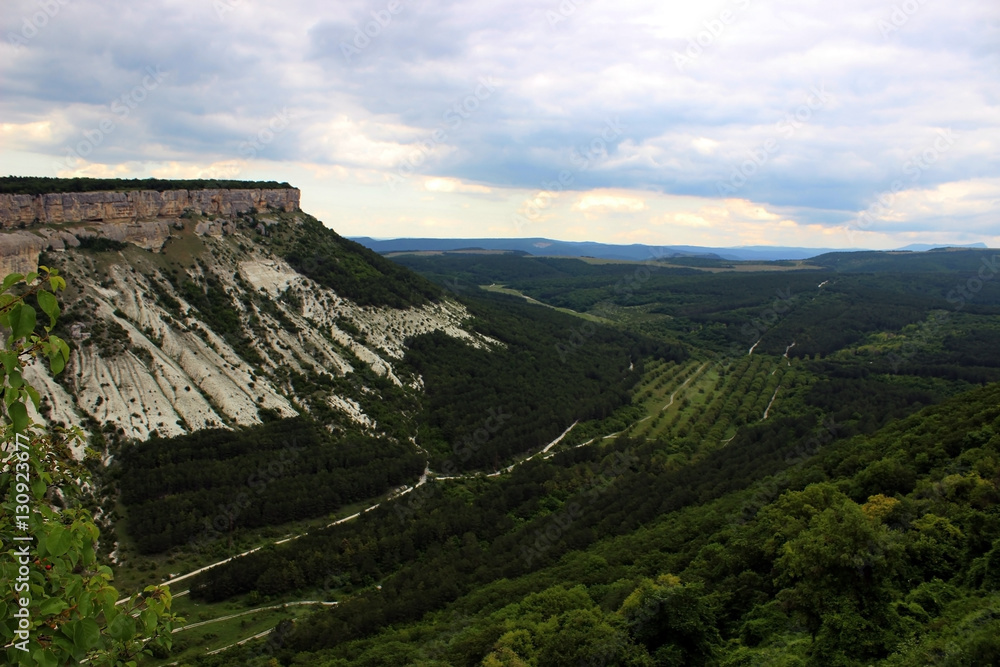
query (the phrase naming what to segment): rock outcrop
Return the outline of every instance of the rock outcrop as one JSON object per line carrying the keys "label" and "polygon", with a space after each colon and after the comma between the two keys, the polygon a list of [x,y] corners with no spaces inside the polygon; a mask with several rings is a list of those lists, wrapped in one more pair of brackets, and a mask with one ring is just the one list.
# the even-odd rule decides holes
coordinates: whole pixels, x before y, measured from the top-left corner
{"label": "rock outcrop", "polygon": [[[219,236],[233,233],[235,226],[232,221],[238,214],[274,210],[294,212],[299,210],[300,190],[290,189],[235,189],[69,193],[38,195],[0,194],[0,276],[13,272],[25,273],[36,270],[40,253],[46,250],[62,251],[67,247],[78,247],[82,238],[95,237],[133,244],[148,250],[158,251],[170,236],[171,227],[183,228],[182,215],[189,214],[215,218],[197,222],[197,235]],[[82,226],[52,228],[52,226],[78,223]]]}
{"label": "rock outcrop", "polygon": [[38,235],[26,232],[16,232],[12,233],[0,234],[0,274],[5,275],[15,272],[23,274],[37,270],[39,256],[41,252],[54,244],[65,246],[65,242],[60,239],[50,240]]}
{"label": "rock outcrop", "polygon": [[[360,306],[294,270],[286,261],[248,242],[245,229],[219,235],[187,222],[185,229],[170,231],[189,244],[198,238],[200,270],[189,269],[184,279],[197,280],[202,270],[217,277],[247,336],[238,344],[221,336],[164,273],[162,259],[137,251],[110,262],[96,253],[82,253],[69,246],[58,259],[74,289],[61,306],[72,323],[64,335],[74,343],[69,365],[56,380],[41,363],[30,366],[25,375],[43,396],[44,414],[29,411],[38,422],[78,425],[91,421],[130,438],[146,439],[152,432],[171,437],[203,428],[244,426],[263,422],[262,412],[289,418],[302,408],[322,401],[339,416],[338,427],[378,433],[383,427],[369,409],[381,389],[332,380],[366,368],[400,388],[420,389],[422,380],[399,369],[409,338],[438,330],[475,348],[492,349],[500,342],[464,328],[469,312],[459,303],[447,300],[402,310],[386,307]],[[290,381],[292,375],[313,379],[305,383]],[[25,231],[6,235],[32,237]]]}
{"label": "rock outcrop", "polygon": [[283,189],[209,190],[192,190],[71,193],[32,195],[0,194],[0,229],[22,228],[40,224],[54,224],[70,222],[131,222],[161,218],[177,218],[189,211],[195,214],[220,217],[232,217],[240,213],[261,212],[271,208],[289,212],[299,210],[300,190],[292,188]]}

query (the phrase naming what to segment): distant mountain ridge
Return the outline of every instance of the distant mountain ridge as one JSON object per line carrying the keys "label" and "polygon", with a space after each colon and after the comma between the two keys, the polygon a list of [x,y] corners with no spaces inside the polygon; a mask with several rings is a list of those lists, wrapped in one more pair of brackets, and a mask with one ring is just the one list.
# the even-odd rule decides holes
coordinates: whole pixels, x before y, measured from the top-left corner
{"label": "distant mountain ridge", "polygon": [[724,249],[682,245],[658,247],[645,244],[618,245],[593,242],[562,241],[544,238],[443,239],[413,238],[378,240],[367,237],[355,237],[351,239],[379,253],[411,251],[452,251],[476,248],[487,250],[512,250],[534,255],[577,257],[585,256],[606,259],[641,261],[653,258],[674,257],[699,257],[734,260],[753,259],[802,259],[827,252],[820,249],[784,249],[776,254],[767,249]]}
{"label": "distant mountain ridge", "polygon": [[[562,241],[544,238],[435,239],[429,238],[406,238],[379,240],[368,237],[349,237],[354,241],[380,253],[412,251],[451,251],[475,249],[520,251],[532,255],[541,255],[641,261],[653,258],[688,257],[699,257],[737,261],[802,260],[833,252],[846,252],[846,249],[757,246],[722,248],[682,245],[675,245],[659,247],[645,244],[618,245],[592,242]],[[914,244],[898,250],[913,251],[922,251],[945,247],[986,248],[986,244],[978,243],[965,246]]]}

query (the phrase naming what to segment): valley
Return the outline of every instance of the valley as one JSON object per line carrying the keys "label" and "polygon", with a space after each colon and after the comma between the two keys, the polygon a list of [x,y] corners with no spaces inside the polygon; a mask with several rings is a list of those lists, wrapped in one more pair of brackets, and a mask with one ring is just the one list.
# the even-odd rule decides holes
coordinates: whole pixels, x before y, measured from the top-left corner
{"label": "valley", "polygon": [[[239,210],[188,207],[143,221],[167,232],[155,248],[118,232],[140,214],[119,207],[123,220],[81,220],[72,245],[38,247],[38,260],[67,278],[56,330],[72,348],[65,371],[55,375],[38,363],[24,375],[43,395],[36,421],[86,429],[92,487],[85,501],[100,525],[99,558],[112,569],[120,596],[165,583],[179,616],[170,650],[158,646],[140,664],[212,667],[271,663],[329,665],[980,664],[998,654],[994,565],[1000,562],[1000,283],[983,279],[972,293],[968,281],[997,259],[993,250],[826,254],[801,262],[740,264],[728,259],[669,257],[642,261],[530,256],[514,253],[400,253],[390,260],[345,239],[299,209],[233,194],[232,201],[256,201]],[[189,193],[156,200],[203,201]],[[31,261],[17,241],[17,262]]]}

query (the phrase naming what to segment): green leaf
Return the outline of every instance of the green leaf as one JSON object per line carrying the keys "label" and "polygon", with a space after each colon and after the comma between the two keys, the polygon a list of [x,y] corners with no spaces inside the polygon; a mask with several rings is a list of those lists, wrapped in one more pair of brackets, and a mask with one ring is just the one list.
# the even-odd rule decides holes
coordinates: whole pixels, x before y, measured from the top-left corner
{"label": "green leaf", "polygon": [[94,598],[94,594],[87,592],[83,593],[75,598],[76,602],[77,610],[83,617],[92,617]]}
{"label": "green leaf", "polygon": [[34,308],[29,305],[21,303],[14,306],[10,312],[10,324],[12,333],[11,335],[14,340],[28,337],[34,329],[36,322],[36,312]]}
{"label": "green leaf", "polygon": [[38,649],[31,654],[32,658],[39,667],[58,667],[59,661],[56,656],[51,650],[45,649]]}
{"label": "green leaf", "polygon": [[87,566],[91,565],[96,559],[96,555],[92,545],[89,543],[85,542],[82,548],[81,555],[81,560],[84,565]]}
{"label": "green leaf", "polygon": [[55,336],[50,336],[49,339],[50,350],[48,354],[51,368],[53,373],[57,374],[63,370],[70,355],[70,348],[63,340]]}
{"label": "green leaf", "polygon": [[5,370],[8,374],[14,371],[18,366],[18,357],[16,351],[4,351],[0,353],[0,361],[3,365]]}
{"label": "green leaf", "polygon": [[39,306],[49,317],[51,322],[51,326],[55,325],[57,317],[60,311],[57,298],[52,293],[42,290],[37,293],[37,299]]}
{"label": "green leaf", "polygon": [[44,538],[45,546],[49,554],[55,557],[63,556],[69,549],[72,544],[73,538],[72,534],[61,526],[56,525],[51,528],[49,534]]}
{"label": "green leaf", "polygon": [[84,618],[79,621],[74,628],[72,637],[75,644],[79,651],[84,652],[97,647],[101,642],[101,635],[100,628],[94,619],[90,618]]}
{"label": "green leaf", "polygon": [[66,282],[63,278],[58,276],[53,273],[49,279],[50,286],[53,291],[65,290],[66,286]]}
{"label": "green leaf", "polygon": [[60,648],[66,655],[73,655],[76,650],[75,644],[70,640],[59,634],[55,634],[52,639],[52,643]]}
{"label": "green leaf", "polygon": [[13,423],[15,432],[22,432],[27,428],[29,421],[26,408],[21,402],[15,402],[8,407],[8,413]]}
{"label": "green leaf", "polygon": [[112,622],[119,613],[116,605],[117,593],[112,587],[108,587],[97,593],[99,603],[104,612],[105,617],[108,622]]}
{"label": "green leaf", "polygon": [[53,374],[59,374],[64,370],[66,361],[60,352],[55,352],[49,356],[50,369]]}
{"label": "green leaf", "polygon": [[37,499],[43,498],[47,490],[47,486],[43,480],[39,479],[35,479],[31,485],[33,495]]}
{"label": "green leaf", "polygon": [[28,273],[25,277],[25,282],[29,285],[35,282],[38,276],[38,272],[34,271]]}
{"label": "green leaf", "polygon": [[133,638],[135,634],[135,626],[134,619],[127,614],[119,614],[109,625],[107,629],[109,636],[119,641],[127,641]]}
{"label": "green leaf", "polygon": [[40,406],[41,398],[39,392],[33,387],[29,385],[25,385],[24,389],[26,390],[36,410],[39,410]]}
{"label": "green leaf", "polygon": [[68,603],[64,600],[59,598],[49,598],[41,603],[39,607],[39,614],[42,616],[50,616],[58,614],[69,607]]}
{"label": "green leaf", "polygon": [[145,627],[145,632],[148,636],[152,634],[157,624],[158,617],[156,612],[148,609],[140,613],[140,618]]}
{"label": "green leaf", "polygon": [[2,286],[1,291],[5,292],[12,286],[24,278],[23,274],[17,273],[11,273],[5,277]]}

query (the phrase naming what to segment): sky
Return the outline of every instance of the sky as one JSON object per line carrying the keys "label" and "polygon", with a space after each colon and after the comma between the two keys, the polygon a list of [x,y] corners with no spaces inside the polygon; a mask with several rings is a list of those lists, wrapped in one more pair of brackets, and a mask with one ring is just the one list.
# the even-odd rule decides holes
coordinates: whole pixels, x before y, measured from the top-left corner
{"label": "sky", "polygon": [[796,0],[517,0],[461,2],[442,0],[142,0],[5,0],[0,16],[0,173],[7,175],[248,179],[286,181],[302,190],[302,207],[346,237],[547,237],[561,240],[714,246],[774,245],[825,248],[897,248],[911,243],[1000,245],[1000,3],[995,0],[830,0],[823,2]]}

